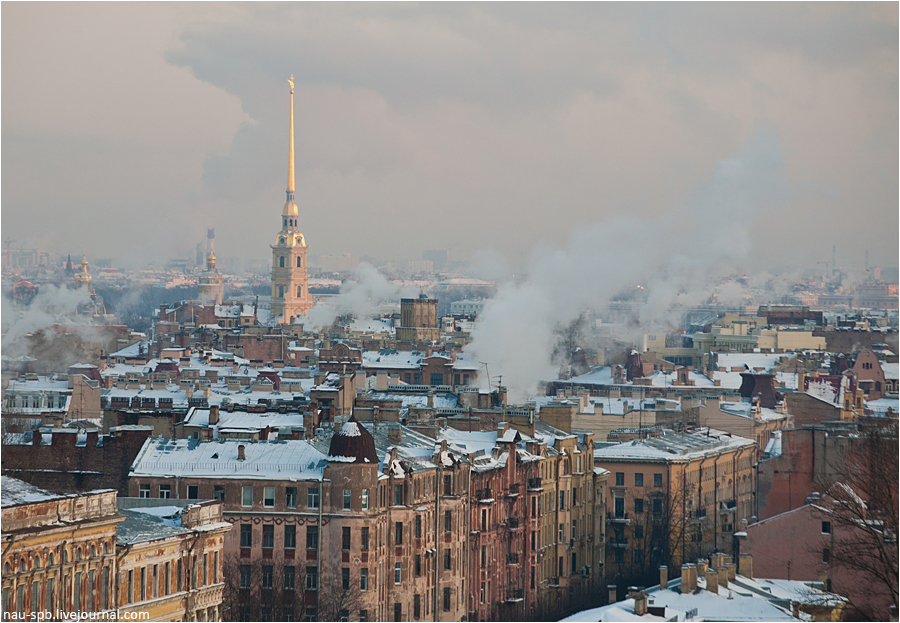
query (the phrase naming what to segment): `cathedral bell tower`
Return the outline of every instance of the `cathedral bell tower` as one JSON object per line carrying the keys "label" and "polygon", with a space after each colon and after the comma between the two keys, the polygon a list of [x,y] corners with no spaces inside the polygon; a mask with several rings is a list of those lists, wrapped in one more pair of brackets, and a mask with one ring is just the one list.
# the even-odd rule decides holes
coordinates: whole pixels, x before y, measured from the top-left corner
{"label": "cathedral bell tower", "polygon": [[282,213],[282,229],[276,235],[275,244],[271,245],[273,253],[272,268],[272,318],[280,318],[281,324],[290,324],[294,318],[305,314],[313,307],[313,300],[308,288],[308,270],[307,261],[308,247],[298,225],[298,208],[295,202],[294,141],[294,120],[293,105],[294,85],[292,76],[288,81],[291,88],[289,155],[286,200]]}

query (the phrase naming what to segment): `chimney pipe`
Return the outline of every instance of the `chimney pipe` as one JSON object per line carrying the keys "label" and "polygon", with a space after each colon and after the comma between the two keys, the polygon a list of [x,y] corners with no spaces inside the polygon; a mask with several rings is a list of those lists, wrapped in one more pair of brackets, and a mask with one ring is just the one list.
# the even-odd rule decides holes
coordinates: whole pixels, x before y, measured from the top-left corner
{"label": "chimney pipe", "polygon": [[751,579],[753,578],[752,567],[752,554],[739,554],[738,565],[739,565],[738,572],[743,576]]}
{"label": "chimney pipe", "polygon": [[209,415],[209,425],[217,425],[219,422],[219,405],[211,405]]}
{"label": "chimney pipe", "polygon": [[659,567],[660,579],[660,589],[667,589],[667,583],[668,579],[667,574],[667,566],[663,565]]}
{"label": "chimney pipe", "polygon": [[708,591],[714,593],[718,593],[718,584],[719,574],[714,570],[711,569],[706,571],[706,586]]}
{"label": "chimney pipe", "polygon": [[246,459],[245,454],[245,447],[243,444],[238,446],[238,460],[242,461]]}
{"label": "chimney pipe", "polygon": [[691,592],[691,572],[690,568],[688,564],[683,564],[681,567],[681,582],[680,589],[682,594],[686,594]]}
{"label": "chimney pipe", "polygon": [[617,602],[617,589],[616,585],[608,585],[608,589],[609,603],[611,604]]}

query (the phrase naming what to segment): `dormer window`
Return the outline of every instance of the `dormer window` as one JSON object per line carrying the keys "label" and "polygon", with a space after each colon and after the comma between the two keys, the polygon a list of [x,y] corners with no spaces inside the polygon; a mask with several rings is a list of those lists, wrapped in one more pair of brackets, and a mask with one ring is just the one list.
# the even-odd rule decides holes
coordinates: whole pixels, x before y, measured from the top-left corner
{"label": "dormer window", "polygon": [[285,243],[285,237],[280,237],[279,240],[279,244],[284,245]]}

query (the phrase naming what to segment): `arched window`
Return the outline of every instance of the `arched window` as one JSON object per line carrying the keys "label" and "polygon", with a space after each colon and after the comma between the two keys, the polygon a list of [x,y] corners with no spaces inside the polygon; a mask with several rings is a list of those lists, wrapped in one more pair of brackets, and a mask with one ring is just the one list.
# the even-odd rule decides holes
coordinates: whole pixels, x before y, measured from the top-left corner
{"label": "arched window", "polygon": [[302,297],[302,286],[298,286],[297,289],[297,297]]}
{"label": "arched window", "polygon": [[285,260],[284,256],[281,256],[279,259],[279,266],[283,268],[284,266],[285,268]]}
{"label": "arched window", "polygon": [[75,554],[76,561],[80,561],[82,558],[82,552],[81,547],[78,547],[76,550],[76,556]]}
{"label": "arched window", "polygon": [[91,558],[95,558],[97,555],[97,550],[95,545],[91,545],[90,552],[90,554]]}
{"label": "arched window", "polygon": [[881,383],[878,381],[876,381],[875,384],[875,390],[876,392],[880,392],[881,390]]}
{"label": "arched window", "polygon": [[302,267],[302,257],[298,256],[297,258],[297,262],[296,263],[298,268],[301,267]]}
{"label": "arched window", "polygon": [[41,568],[41,561],[39,556],[35,556],[33,560],[33,569],[36,570]]}
{"label": "arched window", "polygon": [[3,571],[4,575],[9,575],[11,571],[10,566],[8,562],[4,563]]}

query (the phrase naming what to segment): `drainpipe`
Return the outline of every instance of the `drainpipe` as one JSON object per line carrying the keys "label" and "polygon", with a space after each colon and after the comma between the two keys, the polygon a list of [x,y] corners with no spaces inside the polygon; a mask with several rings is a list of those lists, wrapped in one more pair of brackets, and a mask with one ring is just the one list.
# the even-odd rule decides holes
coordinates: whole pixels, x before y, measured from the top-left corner
{"label": "drainpipe", "polygon": [[317,543],[317,558],[316,563],[318,584],[316,594],[316,605],[317,619],[319,616],[320,600],[320,596],[322,588],[321,562],[322,552],[322,543],[324,536],[323,517],[324,495],[324,466],[320,480],[320,492],[318,520],[319,536]]}
{"label": "drainpipe", "polygon": [[437,494],[435,498],[434,535],[435,553],[433,557],[435,562],[433,566],[434,580],[434,586],[432,599],[433,603],[432,613],[435,621],[439,621],[439,611],[437,607],[439,578],[437,550],[438,550],[438,532],[439,522],[440,494],[443,478],[443,470],[441,461],[439,456],[437,461],[438,465]]}

